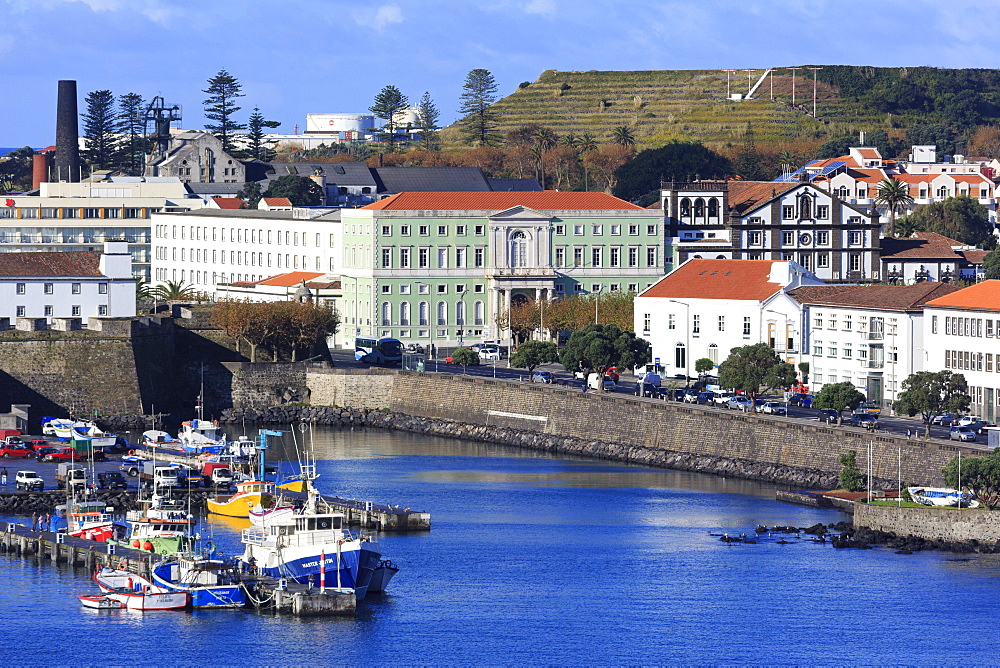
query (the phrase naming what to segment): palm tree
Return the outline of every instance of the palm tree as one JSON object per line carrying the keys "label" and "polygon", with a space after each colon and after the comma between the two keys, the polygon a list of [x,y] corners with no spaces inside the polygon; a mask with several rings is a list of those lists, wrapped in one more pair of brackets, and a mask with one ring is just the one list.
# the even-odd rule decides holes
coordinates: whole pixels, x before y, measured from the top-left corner
{"label": "palm tree", "polygon": [[138,276],[135,281],[136,301],[147,301],[153,299],[153,290],[149,281],[144,277]]}
{"label": "palm tree", "polygon": [[921,231],[920,227],[914,219],[913,216],[904,216],[895,221],[896,230],[900,238],[909,238],[916,232]]}
{"label": "palm tree", "polygon": [[574,133],[568,133],[562,137],[559,142],[562,145],[577,148],[580,141]]}
{"label": "palm tree", "polygon": [[904,183],[887,177],[878,184],[878,189],[874,204],[885,206],[888,210],[890,216],[889,237],[895,237],[895,218],[897,210],[913,204],[913,198],[909,193],[908,186]]}
{"label": "palm tree", "polygon": [[165,301],[173,301],[194,299],[196,296],[196,292],[193,286],[186,284],[182,281],[174,281],[168,280],[158,285],[153,289],[153,293],[156,298]]}
{"label": "palm tree", "polygon": [[532,136],[532,151],[536,157],[538,168],[540,172],[542,189],[545,190],[545,177],[543,159],[544,153],[558,144],[559,139],[558,135],[549,128],[545,127],[539,127]]}
{"label": "palm tree", "polygon": [[618,126],[613,129],[611,139],[612,143],[627,147],[636,145],[636,140],[633,131],[626,126]]}

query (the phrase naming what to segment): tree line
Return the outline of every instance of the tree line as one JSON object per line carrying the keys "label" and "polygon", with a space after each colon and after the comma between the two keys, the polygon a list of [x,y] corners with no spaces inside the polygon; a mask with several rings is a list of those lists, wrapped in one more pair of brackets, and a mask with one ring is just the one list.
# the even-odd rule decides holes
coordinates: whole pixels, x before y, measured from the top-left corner
{"label": "tree line", "polygon": [[632,332],[634,325],[634,292],[619,292],[590,295],[574,295],[552,300],[539,300],[531,299],[515,302],[510,308],[499,315],[497,323],[499,329],[511,328],[515,342],[528,341],[535,331],[542,330],[550,339],[560,331],[580,331],[590,324],[613,324],[622,331]]}
{"label": "tree line", "polygon": [[329,305],[294,301],[252,302],[244,300],[224,299],[215,304],[212,314],[212,322],[236,342],[238,353],[244,343],[249,350],[250,361],[256,362],[260,353],[265,351],[269,353],[272,361],[278,361],[282,356],[296,362],[304,352],[308,356],[315,354],[316,347],[328,335],[337,332],[340,322],[340,315]]}

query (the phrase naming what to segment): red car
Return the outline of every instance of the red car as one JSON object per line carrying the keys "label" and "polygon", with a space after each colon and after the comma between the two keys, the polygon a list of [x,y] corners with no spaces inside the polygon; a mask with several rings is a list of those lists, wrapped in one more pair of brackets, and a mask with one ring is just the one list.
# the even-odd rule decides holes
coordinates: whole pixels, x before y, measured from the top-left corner
{"label": "red car", "polygon": [[80,458],[79,457],[73,448],[64,448],[60,450],[46,455],[42,461],[53,462],[69,462]]}
{"label": "red car", "polygon": [[41,448],[50,447],[48,442],[42,439],[36,439],[29,442],[27,446],[36,452]]}
{"label": "red car", "polygon": [[32,456],[33,451],[20,444],[7,444],[5,445],[0,445],[0,457],[5,459],[10,458],[27,458]]}

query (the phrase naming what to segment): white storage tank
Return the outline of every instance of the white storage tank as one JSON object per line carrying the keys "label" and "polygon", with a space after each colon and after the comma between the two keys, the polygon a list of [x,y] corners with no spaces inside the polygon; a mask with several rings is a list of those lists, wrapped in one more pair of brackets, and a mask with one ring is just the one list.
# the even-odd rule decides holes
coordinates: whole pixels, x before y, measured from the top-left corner
{"label": "white storage tank", "polygon": [[314,113],[307,114],[306,133],[325,133],[354,132],[375,129],[375,119],[372,114],[356,113]]}

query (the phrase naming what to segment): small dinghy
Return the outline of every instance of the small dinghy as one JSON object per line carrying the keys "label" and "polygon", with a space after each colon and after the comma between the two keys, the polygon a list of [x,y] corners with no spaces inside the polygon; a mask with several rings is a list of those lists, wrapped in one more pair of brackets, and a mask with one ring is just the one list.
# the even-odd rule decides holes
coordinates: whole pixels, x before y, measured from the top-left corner
{"label": "small dinghy", "polygon": [[87,595],[78,595],[78,598],[83,606],[87,608],[101,610],[116,610],[124,607],[120,601],[114,600],[102,594],[89,594]]}

